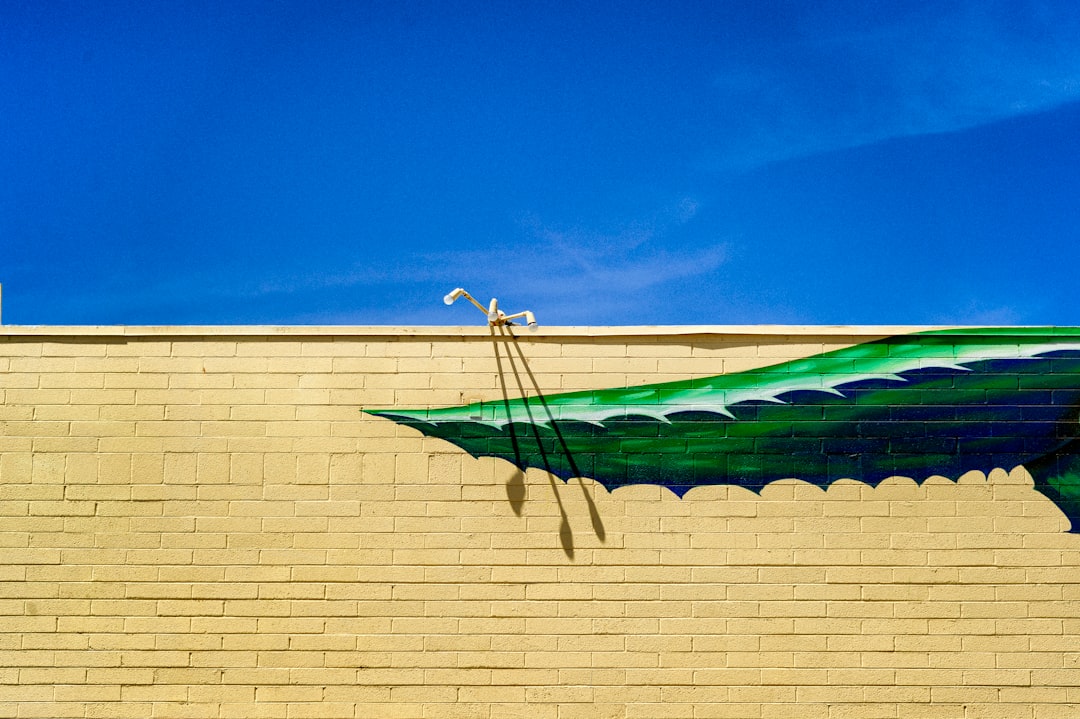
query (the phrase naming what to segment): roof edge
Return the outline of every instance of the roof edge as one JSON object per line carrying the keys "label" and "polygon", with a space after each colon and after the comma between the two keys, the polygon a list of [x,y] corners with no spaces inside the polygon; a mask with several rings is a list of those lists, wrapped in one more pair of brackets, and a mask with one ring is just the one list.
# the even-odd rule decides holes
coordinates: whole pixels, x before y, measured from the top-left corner
{"label": "roof edge", "polygon": [[[492,328],[485,326],[370,326],[304,325],[155,325],[137,326],[115,325],[0,325],[0,338],[35,337],[108,337],[131,338],[174,337],[258,337],[271,338],[294,337],[343,337],[462,338],[491,336]],[[877,337],[918,332],[958,330],[968,334],[978,334],[979,327],[965,326],[901,325],[649,325],[645,326],[542,326],[535,332],[529,332],[523,327],[514,327],[515,334],[521,338],[574,337],[653,337],[718,335],[727,336],[815,336]],[[1001,328],[993,332],[1000,336]]]}

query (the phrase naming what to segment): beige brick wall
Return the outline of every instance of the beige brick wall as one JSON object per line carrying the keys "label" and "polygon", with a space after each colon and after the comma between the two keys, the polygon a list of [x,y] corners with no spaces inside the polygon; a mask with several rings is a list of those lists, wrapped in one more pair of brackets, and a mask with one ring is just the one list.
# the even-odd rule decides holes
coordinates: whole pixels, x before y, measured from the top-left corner
{"label": "beige brick wall", "polygon": [[1080,539],[1022,469],[926,481],[890,480],[875,489],[847,480],[822,489],[795,481],[776,482],[759,495],[732,487],[699,487],[682,499],[654,485],[608,491],[588,479],[564,482],[493,459],[476,460],[449,444],[358,410],[362,407],[432,407],[501,397],[511,361],[536,381],[507,387],[511,395],[608,387],[715,374],[775,363],[867,339],[854,330],[664,331],[552,331],[522,338],[514,349],[482,330],[117,329],[5,328],[0,343],[0,717],[525,717],[529,719],[591,717],[993,717],[1043,719],[1080,716]]}

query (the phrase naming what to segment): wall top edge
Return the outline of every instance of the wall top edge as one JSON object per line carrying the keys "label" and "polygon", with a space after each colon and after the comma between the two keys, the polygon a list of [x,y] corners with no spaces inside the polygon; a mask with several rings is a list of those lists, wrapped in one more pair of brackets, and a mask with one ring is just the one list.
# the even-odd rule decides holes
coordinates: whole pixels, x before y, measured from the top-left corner
{"label": "wall top edge", "polygon": [[[84,325],[53,326],[47,325],[0,325],[0,337],[236,337],[240,336],[272,338],[287,337],[381,337],[444,338],[489,337],[492,331],[488,326],[412,326],[240,325],[106,326]],[[962,330],[969,335],[979,327],[914,325],[662,325],[658,326],[543,326],[536,332],[529,332],[523,327],[512,327],[514,334],[521,339],[555,337],[647,337],[703,335],[745,336],[779,335],[788,336],[885,336],[933,330]],[[1028,328],[1016,327],[1018,331]]]}

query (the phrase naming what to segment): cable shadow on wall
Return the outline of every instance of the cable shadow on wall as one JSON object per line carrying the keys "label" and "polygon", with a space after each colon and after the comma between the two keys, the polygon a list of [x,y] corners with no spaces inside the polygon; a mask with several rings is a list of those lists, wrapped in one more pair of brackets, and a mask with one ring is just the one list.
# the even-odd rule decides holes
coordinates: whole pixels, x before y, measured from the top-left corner
{"label": "cable shadow on wall", "polygon": [[[517,396],[524,399],[527,395],[525,377],[540,407],[528,401],[522,404],[527,421],[524,425],[512,421],[506,424],[517,470],[507,482],[507,496],[513,510],[519,517],[522,513],[526,494],[524,479],[526,466],[540,466],[544,468],[561,516],[559,536],[560,543],[567,556],[572,559],[574,555],[574,544],[571,526],[555,476],[564,478],[568,486],[575,478],[587,505],[594,533],[601,542],[606,541],[606,531],[594,501],[583,481],[583,474],[569,447],[520,346],[510,326],[492,327],[492,339],[502,397],[507,417],[511,416],[510,390],[500,345],[505,349],[505,364],[513,381]],[[540,426],[550,427],[551,436],[541,432]],[[538,456],[539,462],[530,462],[529,455]]]}

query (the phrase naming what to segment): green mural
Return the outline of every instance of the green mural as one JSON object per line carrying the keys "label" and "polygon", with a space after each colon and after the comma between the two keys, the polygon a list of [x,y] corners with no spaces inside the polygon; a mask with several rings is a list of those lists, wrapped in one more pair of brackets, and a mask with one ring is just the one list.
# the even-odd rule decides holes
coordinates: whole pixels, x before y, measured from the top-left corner
{"label": "green mural", "polygon": [[1080,532],[1080,328],[989,328],[924,332],[888,338],[754,370],[674,382],[495,401],[448,408],[366,410],[457,445],[473,456],[500,457],[523,469],[536,466],[562,478],[591,477],[609,488],[642,483],[662,485],[681,495],[697,485],[731,484],[757,491],[776,479],[797,478],[823,487],[846,477],[874,485],[891,476],[905,476],[920,481],[933,474],[956,478],[963,471],[1024,465],[1034,477],[1036,489],[1053,501]]}

